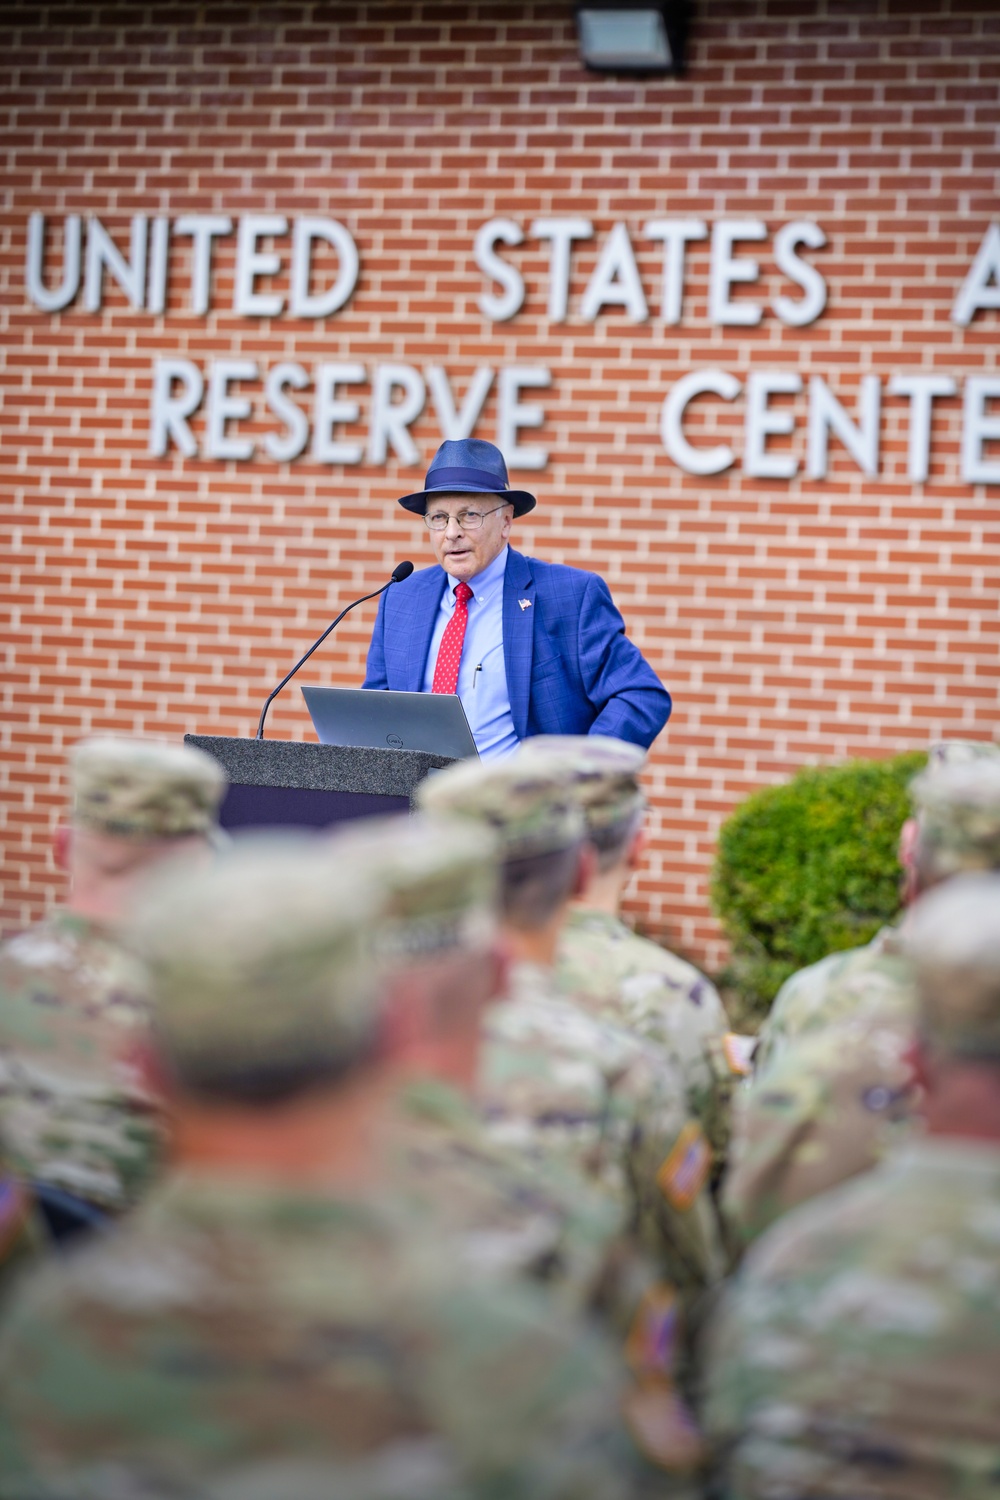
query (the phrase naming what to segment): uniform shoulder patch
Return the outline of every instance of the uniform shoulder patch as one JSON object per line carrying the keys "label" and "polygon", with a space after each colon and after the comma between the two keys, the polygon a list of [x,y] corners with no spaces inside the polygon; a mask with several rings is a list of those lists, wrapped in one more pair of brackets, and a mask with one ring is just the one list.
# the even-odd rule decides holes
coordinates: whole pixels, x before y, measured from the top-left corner
{"label": "uniform shoulder patch", "polygon": [[706,1181],[712,1162],[712,1150],[699,1124],[690,1121],[681,1131],[673,1147],[657,1172],[657,1183],[668,1202],[679,1211],[686,1211],[694,1204]]}
{"label": "uniform shoulder patch", "polygon": [[626,1340],[624,1352],[627,1365],[636,1377],[653,1373],[670,1378],[674,1377],[678,1360],[680,1310],[676,1291],[668,1283],[657,1283],[646,1290],[637,1309]]}

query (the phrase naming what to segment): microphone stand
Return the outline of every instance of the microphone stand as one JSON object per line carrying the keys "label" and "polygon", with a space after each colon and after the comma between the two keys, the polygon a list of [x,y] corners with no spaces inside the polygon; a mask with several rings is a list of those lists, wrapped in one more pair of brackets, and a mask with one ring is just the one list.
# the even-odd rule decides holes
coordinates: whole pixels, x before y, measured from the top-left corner
{"label": "microphone stand", "polygon": [[261,712],[256,735],[256,740],[264,740],[264,723],[268,708],[273,700],[347,614],[358,605],[379,596],[398,579],[391,577],[382,587],[370,594],[352,602],[340,613],[273,690],[265,701]]}

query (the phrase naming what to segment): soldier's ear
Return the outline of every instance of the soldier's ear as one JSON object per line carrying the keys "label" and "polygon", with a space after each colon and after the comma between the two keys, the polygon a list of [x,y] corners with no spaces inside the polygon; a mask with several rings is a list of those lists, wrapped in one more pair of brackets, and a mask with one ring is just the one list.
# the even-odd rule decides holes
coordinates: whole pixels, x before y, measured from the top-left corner
{"label": "soldier's ear", "polygon": [[61,823],[56,826],[52,838],[53,855],[57,866],[61,871],[65,872],[69,871],[73,833],[71,827],[66,824]]}
{"label": "soldier's ear", "polygon": [[644,861],[649,844],[649,837],[646,829],[643,825],[635,833],[629,843],[626,855],[626,865],[630,872],[639,869]]}
{"label": "soldier's ear", "polygon": [[597,852],[590,843],[583,843],[580,848],[574,885],[570,895],[574,900],[585,896],[597,875]]}
{"label": "soldier's ear", "polygon": [[498,938],[491,947],[490,955],[491,961],[491,990],[488,1000],[488,1004],[502,997],[507,993],[508,982],[512,959],[509,948],[502,939]]}
{"label": "soldier's ear", "polygon": [[933,1065],[933,1055],[925,1040],[916,1033],[908,1044],[903,1053],[903,1060],[910,1072],[913,1083],[926,1092],[930,1084]]}
{"label": "soldier's ear", "polygon": [[410,976],[399,970],[387,984],[378,1021],[378,1054],[384,1060],[396,1060],[407,1055],[428,1031],[427,1001],[418,982],[413,982]]}
{"label": "soldier's ear", "polygon": [[908,905],[914,901],[919,891],[918,853],[919,849],[919,824],[917,819],[911,817],[904,822],[900,831],[897,853],[902,872],[900,893],[903,904]]}

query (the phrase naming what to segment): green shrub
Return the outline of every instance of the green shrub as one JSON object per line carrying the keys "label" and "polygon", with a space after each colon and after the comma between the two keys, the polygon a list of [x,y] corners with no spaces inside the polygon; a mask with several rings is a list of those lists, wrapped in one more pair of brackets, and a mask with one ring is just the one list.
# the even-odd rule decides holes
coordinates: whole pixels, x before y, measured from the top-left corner
{"label": "green shrub", "polygon": [[762,1019],[781,984],[790,974],[834,951],[861,945],[898,912],[900,872],[897,856],[898,833],[910,812],[907,785],[927,761],[924,753],[911,753],[880,761],[857,760],[844,765],[800,771],[789,783],[755,792],[733,812],[721,829],[711,884],[712,905],[732,945],[731,965],[721,980],[735,987],[750,1018]]}

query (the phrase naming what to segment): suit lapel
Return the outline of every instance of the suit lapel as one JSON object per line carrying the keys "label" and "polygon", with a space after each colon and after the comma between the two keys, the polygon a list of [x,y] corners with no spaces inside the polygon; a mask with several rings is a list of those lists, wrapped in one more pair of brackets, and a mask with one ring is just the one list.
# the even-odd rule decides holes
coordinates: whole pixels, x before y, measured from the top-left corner
{"label": "suit lapel", "polygon": [[414,575],[398,588],[396,618],[393,624],[392,635],[399,648],[397,660],[400,690],[418,692],[423,688],[424,672],[440,601],[447,577],[440,567],[431,567]]}
{"label": "suit lapel", "polygon": [[527,731],[530,682],[532,662],[535,605],[535,587],[528,560],[521,554],[510,548],[505,572],[503,603],[503,644],[506,675],[514,729],[519,738],[525,738]]}

